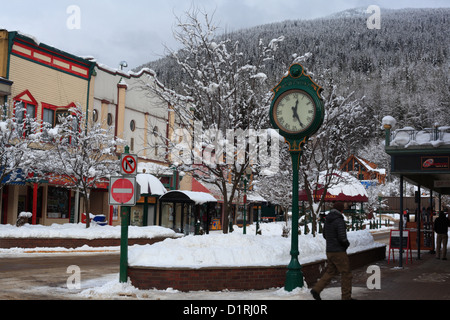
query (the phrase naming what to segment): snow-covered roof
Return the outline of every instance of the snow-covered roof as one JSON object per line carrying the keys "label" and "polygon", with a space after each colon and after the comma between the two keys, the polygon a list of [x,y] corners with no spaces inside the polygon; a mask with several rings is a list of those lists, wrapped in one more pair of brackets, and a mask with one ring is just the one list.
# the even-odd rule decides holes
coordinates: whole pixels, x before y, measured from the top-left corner
{"label": "snow-covered roof", "polygon": [[164,200],[168,199],[172,200],[176,200],[176,194],[179,194],[184,195],[184,199],[180,197],[179,200],[185,200],[187,196],[187,198],[192,201],[197,205],[206,203],[211,202],[217,202],[217,201],[211,194],[203,192],[188,191],[182,190],[173,190],[168,192],[160,198],[160,200]]}
{"label": "snow-covered roof", "polygon": [[253,192],[248,192],[247,197],[248,202],[268,202],[268,201],[256,192],[252,191]]}
{"label": "snow-covered roof", "polygon": [[168,192],[167,191],[162,183],[161,183],[159,179],[152,175],[150,174],[142,173],[136,175],[136,180],[139,184],[141,189],[141,194],[162,195],[163,195]]}
{"label": "snow-covered roof", "polygon": [[386,174],[386,170],[384,169],[378,169],[373,167],[368,163],[364,159],[357,156],[354,157],[366,168],[366,170],[370,172],[371,171],[378,172],[380,174],[384,175]]}
{"label": "snow-covered roof", "polygon": [[[339,172],[334,173],[327,191],[329,194],[337,196],[341,194],[351,197],[359,196],[363,196],[367,197],[367,193],[365,188],[358,179],[357,179],[350,174],[346,172],[339,171]],[[325,179],[326,172],[324,171],[319,179],[319,183],[321,180],[321,178]]]}
{"label": "snow-covered roof", "polygon": [[[330,180],[328,186],[325,201],[337,201],[360,202],[367,202],[368,196],[365,188],[361,182],[349,173],[341,171],[336,171],[331,174],[327,173],[327,171],[322,171],[319,176],[317,189],[314,193],[314,199],[317,200],[322,196],[324,190],[323,186],[327,184],[327,180]],[[307,195],[305,190],[299,190],[299,199],[303,201],[307,200]]]}

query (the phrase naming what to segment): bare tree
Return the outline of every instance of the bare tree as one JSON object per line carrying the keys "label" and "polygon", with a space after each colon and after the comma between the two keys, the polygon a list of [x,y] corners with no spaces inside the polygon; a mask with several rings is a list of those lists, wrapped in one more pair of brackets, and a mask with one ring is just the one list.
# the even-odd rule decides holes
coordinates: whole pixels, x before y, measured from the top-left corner
{"label": "bare tree", "polygon": [[[300,172],[303,178],[303,187],[307,195],[309,207],[311,213],[313,233],[317,232],[316,225],[318,215],[324,207],[326,194],[328,189],[338,183],[345,182],[336,178],[334,174],[339,168],[342,163],[353,151],[358,141],[358,135],[363,134],[366,130],[364,120],[366,116],[365,108],[360,99],[356,99],[352,100],[352,94],[346,97],[343,97],[336,94],[336,86],[329,86],[328,96],[325,100],[325,117],[323,125],[315,136],[305,145],[301,159]],[[322,195],[318,198],[314,196],[318,194]]]}
{"label": "bare tree", "polygon": [[[170,154],[169,161],[176,163],[181,170],[189,172],[197,179],[215,184],[220,190],[223,196],[226,212],[224,216],[224,226],[228,226],[229,216],[232,211],[232,203],[242,175],[251,162],[251,147],[249,143],[239,146],[239,138],[242,137],[247,141],[252,138],[251,129],[257,131],[268,127],[268,112],[270,104],[271,92],[266,81],[265,66],[272,61],[279,42],[284,38],[273,39],[266,46],[262,40],[258,44],[258,51],[251,61],[247,60],[241,50],[243,44],[226,37],[219,41],[216,33],[218,29],[207,14],[194,9],[186,14],[183,21],[180,17],[174,35],[182,47],[181,51],[168,50],[180,69],[172,71],[184,73],[181,93],[175,93],[156,81],[151,81],[145,86],[150,93],[156,95],[170,105],[175,115],[175,126],[182,129],[181,133],[173,135],[166,143]],[[173,155],[182,153],[181,159],[177,159]],[[223,227],[224,233],[227,233],[227,227]],[[183,140],[184,144],[179,143]]]}

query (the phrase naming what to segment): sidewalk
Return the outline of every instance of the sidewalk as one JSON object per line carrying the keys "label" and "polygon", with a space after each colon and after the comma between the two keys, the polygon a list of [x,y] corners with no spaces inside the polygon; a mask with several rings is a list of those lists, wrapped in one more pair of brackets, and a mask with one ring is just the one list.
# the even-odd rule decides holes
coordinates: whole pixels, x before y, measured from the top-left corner
{"label": "sidewalk", "polygon": [[412,264],[409,260],[407,265],[404,257],[402,267],[403,268],[399,268],[398,252],[397,250],[395,263],[391,259],[388,265],[387,259],[373,264],[380,267],[381,275],[381,289],[367,289],[367,280],[374,273],[367,273],[367,266],[357,269],[353,271],[353,287],[365,288],[365,290],[359,290],[355,298],[359,300],[450,300],[450,260],[439,260],[435,258],[435,254],[431,254],[427,251],[421,251],[421,259],[417,261],[417,251],[412,251]]}

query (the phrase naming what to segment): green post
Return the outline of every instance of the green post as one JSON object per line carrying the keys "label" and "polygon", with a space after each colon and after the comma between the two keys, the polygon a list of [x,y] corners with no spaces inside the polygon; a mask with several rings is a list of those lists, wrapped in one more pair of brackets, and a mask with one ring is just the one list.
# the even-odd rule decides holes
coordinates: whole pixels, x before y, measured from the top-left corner
{"label": "green post", "polygon": [[[121,233],[120,256],[120,264],[119,283],[127,283],[128,255],[128,228],[130,217],[130,207],[126,206],[121,206],[120,213],[121,211]],[[129,154],[129,147],[125,146],[124,154]]]}
{"label": "green post", "polygon": [[293,175],[292,198],[292,219],[291,242],[291,260],[288,266],[288,270],[286,276],[285,286],[285,290],[290,292],[291,291],[298,287],[303,287],[303,274],[301,270],[302,268],[298,260],[299,251],[298,246],[298,222],[299,210],[298,206],[299,178],[299,163],[301,151],[296,152],[291,152]]}
{"label": "green post", "polygon": [[120,283],[127,283],[128,255],[128,228],[130,216],[130,207],[121,206],[121,234],[120,257]]}
{"label": "green post", "polygon": [[246,213],[247,195],[247,177],[245,177],[244,180],[244,200],[243,217],[243,234],[246,234]]}

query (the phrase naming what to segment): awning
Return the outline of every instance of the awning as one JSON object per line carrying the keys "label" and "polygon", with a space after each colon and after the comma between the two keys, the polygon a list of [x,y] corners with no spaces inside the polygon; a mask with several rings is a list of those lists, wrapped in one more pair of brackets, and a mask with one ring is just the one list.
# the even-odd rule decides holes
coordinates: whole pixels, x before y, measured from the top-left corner
{"label": "awning", "polygon": [[[6,175],[1,182],[2,184],[13,185],[25,185],[26,180],[21,169],[17,169],[16,172]],[[1,173],[1,169],[0,167],[0,171]]]}
{"label": "awning", "polygon": [[[360,181],[351,175],[345,172],[338,171],[332,174],[330,185],[327,190],[324,201],[329,202],[339,201],[348,202],[368,202],[368,196],[364,186],[362,185]],[[324,181],[325,177],[330,177],[325,172],[321,172],[321,177],[319,178],[319,183],[314,193],[314,201],[317,202],[321,199],[324,191],[323,184],[320,183]],[[299,201],[308,201],[306,190],[299,190]]]}
{"label": "awning", "polygon": [[222,202],[224,201],[222,192],[221,192],[217,186],[211,183],[201,182],[194,178],[192,178],[192,191],[201,192],[207,193],[212,195],[217,201]]}
{"label": "awning", "polygon": [[247,202],[252,203],[267,203],[268,201],[256,192],[254,191],[251,191],[247,192]]}
{"label": "awning", "polygon": [[156,195],[163,195],[168,192],[167,191],[163,184],[162,184],[158,178],[153,175],[145,173],[141,173],[136,175],[136,180],[140,186],[140,190],[141,194]]}
{"label": "awning", "polygon": [[188,191],[178,190],[173,190],[166,193],[158,199],[162,202],[166,202],[193,203],[199,205],[206,203],[214,203],[218,201],[210,194],[203,192]]}

